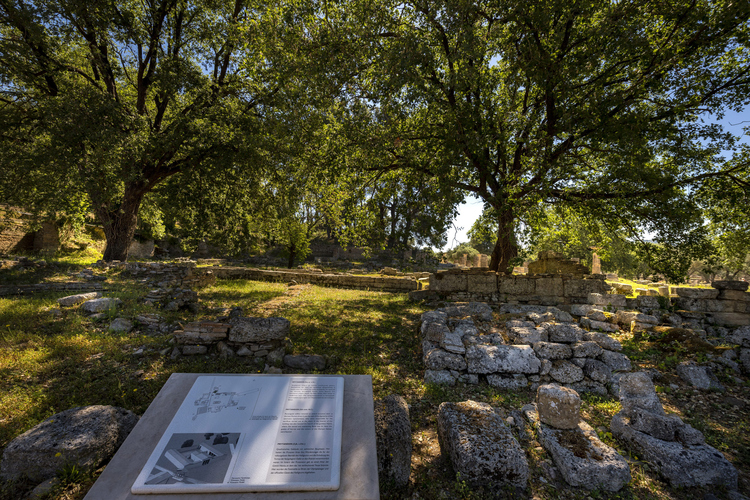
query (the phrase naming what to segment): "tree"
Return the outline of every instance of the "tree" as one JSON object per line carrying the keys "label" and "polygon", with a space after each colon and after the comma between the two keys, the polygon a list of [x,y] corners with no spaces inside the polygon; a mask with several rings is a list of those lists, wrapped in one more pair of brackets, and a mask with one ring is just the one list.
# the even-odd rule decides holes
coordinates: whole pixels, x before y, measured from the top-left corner
{"label": "tree", "polygon": [[249,167],[244,160],[264,136],[265,122],[274,107],[299,94],[293,71],[304,64],[305,15],[272,3],[240,0],[226,1],[153,0],[142,3],[115,1],[53,0],[33,3],[22,0],[0,0],[0,145],[0,188],[5,199],[25,204],[52,206],[68,193],[85,191],[107,237],[104,260],[125,260],[143,197],[166,179],[210,163],[216,168]]}
{"label": "tree", "polygon": [[427,162],[406,161],[393,146],[394,159],[381,168],[415,170],[477,195],[495,211],[496,237],[490,268],[505,271],[519,251],[514,236],[524,215],[541,204],[566,206],[615,220],[618,226],[631,228],[633,233],[690,232],[695,219],[684,216],[673,205],[692,211],[691,192],[704,182],[748,169],[748,162],[723,163],[717,153],[734,148],[737,139],[717,126],[700,122],[701,114],[708,111],[721,115],[723,109],[739,110],[748,104],[749,84],[748,45],[750,6],[747,2],[717,2],[682,0],[667,3],[639,0],[632,2],[573,2],[553,0],[490,2],[384,0],[359,3],[340,20],[341,32],[361,34],[350,46],[351,60],[361,62],[360,73],[346,97],[370,105],[386,122],[404,122],[397,137],[404,143],[419,143],[431,160]]}

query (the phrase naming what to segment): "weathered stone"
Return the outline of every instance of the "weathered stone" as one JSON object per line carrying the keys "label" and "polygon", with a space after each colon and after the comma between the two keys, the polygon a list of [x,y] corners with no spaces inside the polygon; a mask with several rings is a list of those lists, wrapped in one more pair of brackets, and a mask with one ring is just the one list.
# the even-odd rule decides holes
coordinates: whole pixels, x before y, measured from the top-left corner
{"label": "weathered stone", "polygon": [[561,324],[553,324],[549,326],[547,330],[550,342],[573,343],[581,340],[586,332],[577,325],[566,323]]}
{"label": "weathered stone", "polygon": [[498,280],[497,273],[493,272],[476,275],[469,275],[467,278],[467,290],[472,293],[494,294],[498,292]]}
{"label": "weathered stone", "polygon": [[679,428],[685,425],[679,417],[675,415],[661,415],[644,409],[635,407],[629,412],[630,416],[630,426],[634,429],[665,441],[674,441],[676,438],[676,434]]}
{"label": "weathered stone", "polygon": [[685,361],[676,366],[676,373],[682,380],[699,389],[706,390],[717,390],[721,391],[726,390],[718,380],[709,367],[705,366],[701,366],[689,361]]}
{"label": "weathered stone", "polygon": [[439,343],[445,335],[450,333],[450,329],[444,321],[442,322],[423,322],[420,329],[422,336],[426,339],[432,342]]}
{"label": "weathered stone", "polygon": [[587,298],[589,304],[602,306],[619,307],[626,307],[626,296],[618,294],[612,294],[590,293]]}
{"label": "weathered stone", "polygon": [[560,297],[564,295],[564,283],[562,277],[544,277],[536,279],[534,294],[540,296],[549,296]]}
{"label": "weathered stone", "polygon": [[516,346],[502,345],[496,346],[477,345],[467,348],[466,357],[469,373],[485,374],[492,373],[538,373],[542,363],[535,355],[533,349],[529,346],[522,345]]}
{"label": "weathered stone", "polygon": [[535,294],[536,286],[536,281],[534,278],[513,276],[514,277],[501,277],[498,281],[498,293],[513,296],[534,295]]}
{"label": "weathered stone", "polygon": [[449,353],[423,340],[423,361],[426,368],[432,370],[442,370],[447,369],[461,371],[465,370],[467,366],[466,360],[461,355]]}
{"label": "weathered stone", "polygon": [[603,384],[607,383],[610,379],[612,375],[612,372],[609,366],[602,362],[594,359],[586,359],[583,369],[584,375],[594,381]]}
{"label": "weathered stone", "polygon": [[425,371],[424,382],[429,383],[441,385],[447,385],[451,386],[455,385],[456,381],[456,377],[448,370],[433,370],[427,369]]}
{"label": "weathered stone", "polygon": [[597,357],[601,354],[603,350],[601,346],[593,341],[585,341],[581,342],[578,342],[572,345],[572,353],[574,357],[579,358],[593,358]]}
{"label": "weathered stone", "polygon": [[115,318],[109,326],[109,331],[119,332],[123,332],[125,333],[130,332],[133,328],[133,322],[125,318]]}
{"label": "weathered stone", "polygon": [[[193,355],[201,355],[207,353],[207,346],[201,345],[186,345],[181,348],[181,354],[186,356]],[[173,355],[174,357],[174,352]]]}
{"label": "weathered stone", "polygon": [[430,276],[430,290],[452,292],[467,292],[467,275],[463,274],[458,274],[442,271]]}
{"label": "weathered stone", "polygon": [[93,313],[104,312],[117,309],[121,305],[122,301],[116,298],[98,298],[83,302],[81,308],[84,312]]}
{"label": "weathered stone", "polygon": [[654,467],[669,482],[672,487],[721,486],[730,489],[737,489],[738,474],[736,470],[717,449],[707,445],[696,445],[685,447],[681,442],[670,442],[658,439],[645,433],[633,429],[624,413],[620,412],[613,417],[610,427],[614,436],[626,443],[629,448]]}
{"label": "weathered stone", "polygon": [[447,332],[440,341],[439,345],[449,353],[460,354],[465,354],[465,348],[462,340],[462,336],[460,333],[452,332]]}
{"label": "weathered stone", "polygon": [[572,323],[576,321],[571,314],[565,311],[559,310],[553,307],[553,311],[556,321],[563,323]]}
{"label": "weathered stone", "polygon": [[487,376],[487,381],[489,385],[499,389],[508,390],[519,390],[528,386],[528,381],[525,375],[519,374],[510,374],[506,375],[502,374],[491,374]]}
{"label": "weathered stone", "polygon": [[587,315],[586,316],[590,319],[595,321],[604,322],[608,321],[608,319],[607,314],[603,311],[598,309],[594,309],[590,311],[589,311]]}
{"label": "weathered stone", "polygon": [[236,355],[242,357],[253,356],[254,354],[252,350],[245,345],[243,345],[237,350]]}
{"label": "weathered stone", "polygon": [[592,341],[599,345],[601,348],[606,349],[612,351],[621,351],[622,347],[621,343],[615,339],[614,339],[605,333],[597,332],[586,332],[583,336],[583,340],[588,341]]}
{"label": "weathered stone", "polygon": [[619,328],[617,325],[607,322],[596,321],[590,319],[588,327],[592,330],[596,330],[613,333],[619,332]]}
{"label": "weathered stone", "polygon": [[654,384],[647,374],[643,372],[625,373],[619,377],[619,397],[624,415],[629,417],[632,415],[635,408],[640,408],[659,415],[665,415],[663,408],[655,390]]}
{"label": "weathered stone", "polygon": [[541,341],[546,341],[548,338],[547,330],[543,328],[537,327],[532,328],[526,327],[514,327],[509,329],[508,333],[512,342],[516,344],[521,344],[532,345]]}
{"label": "weathered stone", "polygon": [[596,306],[592,305],[584,305],[576,304],[571,306],[570,311],[572,315],[579,316],[585,316],[592,310],[596,309]]}
{"label": "weathered stone", "polygon": [[628,357],[622,353],[610,351],[605,349],[601,353],[600,359],[613,371],[631,371],[631,363]]}
{"label": "weathered stone", "polygon": [[580,417],[580,411],[581,401],[577,392],[568,388],[560,386],[556,384],[547,384],[545,385],[540,385],[536,394],[536,404],[539,417],[542,422],[556,428],[563,429],[572,429],[577,428]]}
{"label": "weathered stone", "polygon": [[721,290],[725,290],[740,291],[744,292],[748,290],[750,283],[743,281],[726,280],[724,281],[716,281],[712,282],[711,286],[716,289]]}
{"label": "weathered stone", "polygon": [[216,345],[216,350],[220,357],[224,358],[233,357],[235,354],[234,350],[224,341],[219,341]]}
{"label": "weathered stone", "polygon": [[472,385],[476,385],[479,383],[479,379],[478,375],[474,374],[460,374],[457,380],[462,383]]}
{"label": "weathered stone", "polygon": [[84,302],[88,300],[99,298],[101,297],[101,292],[92,292],[88,293],[85,293],[64,297],[57,299],[57,303],[61,306],[66,307],[71,307],[80,303]]}
{"label": "weathered stone", "polygon": [[95,405],[70,409],[54,415],[12,440],[5,449],[0,467],[0,477],[7,480],[13,480],[25,475],[34,480],[40,482],[55,476],[56,472],[66,465],[75,465],[81,470],[93,470],[105,461],[111,458],[138,421],[138,416],[126,409],[110,406]]}
{"label": "weathered stone", "polygon": [[568,387],[576,391],[580,394],[583,393],[591,393],[603,396],[606,396],[608,393],[606,386],[601,383],[592,380],[584,377],[584,380],[575,383],[567,384]]}
{"label": "weathered stone", "polygon": [[555,315],[551,312],[540,313],[534,312],[528,312],[527,317],[537,325],[546,322],[550,322],[555,319]]}
{"label": "weathered stone", "polygon": [[378,462],[378,475],[381,480],[392,481],[396,487],[402,487],[407,484],[410,476],[412,447],[411,442],[411,430],[408,405],[402,396],[390,395],[382,399],[375,399],[374,404],[374,410],[376,437],[376,447]]}
{"label": "weathered stone", "polygon": [[566,482],[572,486],[592,490],[618,491],[632,479],[627,461],[612,448],[602,442],[598,437],[593,428],[584,421],[580,421],[574,430],[556,430],[541,424],[536,425],[540,442],[549,453]]}
{"label": "weathered stone", "polygon": [[539,373],[540,376],[548,375],[552,367],[552,361],[546,359],[542,359],[541,361],[541,365]]}
{"label": "weathered stone", "polygon": [[533,346],[534,351],[539,358],[554,360],[567,358],[571,357],[572,353],[570,346],[566,344],[545,342],[536,342]]}
{"label": "weathered stone", "polygon": [[581,368],[570,362],[565,360],[559,360],[554,362],[548,375],[558,382],[565,384],[577,382],[584,378],[583,372]]}
{"label": "weathered stone", "polygon": [[675,287],[673,291],[680,297],[690,299],[717,299],[719,292],[717,289],[709,288],[695,288],[679,287]]}
{"label": "weathered stone", "polygon": [[528,478],[528,465],[524,452],[503,421],[490,405],[471,401],[456,403],[443,402],[439,407],[437,420],[438,433],[441,449],[451,460],[454,470],[461,474],[461,478],[471,483],[488,484],[494,487],[509,485],[525,489]]}
{"label": "weathered stone", "polygon": [[702,432],[694,428],[688,424],[684,424],[676,429],[676,439],[686,446],[701,445],[705,444],[705,438]]}
{"label": "weathered stone", "polygon": [[581,298],[587,298],[590,293],[604,293],[604,281],[597,279],[573,279],[569,279],[564,282],[564,294],[566,297]]}
{"label": "weathered stone", "polygon": [[639,295],[635,300],[635,305],[637,309],[644,310],[652,310],[660,308],[660,304],[658,298],[654,296]]}
{"label": "weathered stone", "polygon": [[307,371],[316,370],[321,370],[325,369],[326,361],[324,357],[320,355],[303,354],[295,355],[288,354],[284,356],[284,364],[291,368]]}
{"label": "weathered stone", "polygon": [[262,318],[237,317],[230,320],[229,341],[240,343],[255,342],[263,342],[273,340],[283,340],[289,334],[290,328],[290,323],[287,319],[278,317]]}
{"label": "weathered stone", "polygon": [[729,327],[746,326],[750,325],[750,307],[747,307],[745,313],[733,312],[717,312],[710,314],[716,325]]}
{"label": "weathered stone", "polygon": [[733,344],[739,345],[746,348],[750,347],[750,326],[745,326],[737,328],[725,338],[727,341]]}
{"label": "weathered stone", "polygon": [[615,322],[628,328],[629,328],[632,322],[635,321],[641,323],[656,325],[660,321],[654,316],[645,314],[635,311],[617,311],[614,318]]}
{"label": "weathered stone", "polygon": [[742,348],[739,352],[739,363],[741,367],[745,374],[750,374],[750,348]]}
{"label": "weathered stone", "polygon": [[184,344],[213,344],[227,338],[229,327],[226,323],[215,322],[211,321],[200,321],[186,324],[183,330],[175,330],[174,337],[176,342]]}

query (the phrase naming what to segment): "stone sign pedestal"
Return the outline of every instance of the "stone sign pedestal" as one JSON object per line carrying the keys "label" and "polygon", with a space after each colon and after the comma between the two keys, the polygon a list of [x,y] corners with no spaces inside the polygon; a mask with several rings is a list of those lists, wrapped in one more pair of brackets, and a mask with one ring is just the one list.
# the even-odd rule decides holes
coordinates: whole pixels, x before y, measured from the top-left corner
{"label": "stone sign pedestal", "polygon": [[131,488],[154,448],[198,377],[206,374],[186,374],[178,373],[172,375],[89,492],[84,500],[102,499],[113,500],[201,500],[208,498],[223,500],[306,500],[379,499],[378,471],[371,376],[344,375],[344,393],[340,488],[334,491],[264,492],[245,493],[167,494],[135,495],[131,493]]}

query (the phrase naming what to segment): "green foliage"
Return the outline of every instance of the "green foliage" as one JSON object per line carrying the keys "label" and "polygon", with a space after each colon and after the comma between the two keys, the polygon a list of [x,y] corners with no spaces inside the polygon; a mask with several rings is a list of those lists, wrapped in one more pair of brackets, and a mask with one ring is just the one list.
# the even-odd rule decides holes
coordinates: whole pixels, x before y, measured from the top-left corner
{"label": "green foliage", "polygon": [[465,242],[460,244],[454,248],[450,250],[445,253],[445,257],[449,260],[456,260],[460,259],[462,255],[466,254],[467,258],[467,261],[470,261],[480,254],[478,250],[472,246],[470,242]]}

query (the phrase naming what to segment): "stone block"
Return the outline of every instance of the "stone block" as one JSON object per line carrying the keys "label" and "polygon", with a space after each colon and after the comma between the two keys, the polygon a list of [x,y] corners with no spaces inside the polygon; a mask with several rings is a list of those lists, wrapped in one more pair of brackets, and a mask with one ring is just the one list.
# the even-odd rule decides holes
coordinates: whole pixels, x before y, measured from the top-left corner
{"label": "stone block", "polygon": [[615,352],[604,349],[600,357],[601,361],[605,363],[612,371],[631,371],[631,362],[627,356],[619,352]]}
{"label": "stone block", "polygon": [[283,340],[290,333],[290,323],[287,319],[278,317],[264,318],[237,317],[230,319],[229,341],[241,343],[252,342],[262,342],[274,340]]}
{"label": "stone block", "polygon": [[673,289],[675,294],[682,298],[695,299],[716,299],[719,294],[719,290],[711,288],[697,288],[677,287]]}
{"label": "stone block", "polygon": [[660,309],[660,304],[658,298],[654,296],[639,295],[635,300],[636,308],[643,310]]}
{"label": "stone block", "polygon": [[121,299],[113,298],[98,298],[85,301],[80,308],[87,313],[95,313],[104,312],[117,309],[122,303]]}
{"label": "stone block", "polygon": [[589,304],[602,306],[621,307],[626,307],[626,295],[614,294],[590,293],[587,298]]}
{"label": "stone block", "polygon": [[537,390],[536,397],[537,410],[540,420],[544,423],[556,428],[563,429],[572,429],[577,428],[580,417],[580,411],[581,401],[577,392],[571,389],[554,384],[541,385]]}
{"label": "stone block", "polygon": [[437,419],[439,440],[442,452],[450,458],[454,470],[461,474],[461,478],[471,483],[486,484],[496,488],[506,485],[522,488],[526,487],[529,471],[528,465],[524,452],[500,416],[488,404],[471,401],[456,403],[443,402],[439,407]]}
{"label": "stone block", "polygon": [[727,341],[733,344],[739,345],[746,348],[750,348],[750,326],[743,326],[736,329],[726,337]]}
{"label": "stone block", "polygon": [[536,327],[511,327],[508,332],[509,336],[513,343],[520,344],[532,345],[536,343],[548,340],[548,334],[546,328]]}
{"label": "stone block", "polygon": [[514,276],[498,276],[498,293],[508,295],[515,296],[534,295],[536,291],[536,282],[535,278]]}
{"label": "stone block", "polygon": [[425,370],[424,383],[429,383],[433,384],[442,385],[454,386],[456,382],[456,377],[448,370],[432,370],[429,369]]}
{"label": "stone block", "polygon": [[619,378],[619,397],[625,416],[630,417],[633,413],[634,409],[640,408],[659,415],[665,415],[663,408],[655,390],[654,384],[648,375],[644,372],[624,373]]}
{"label": "stone block", "polygon": [[76,407],[56,414],[12,440],[4,450],[0,471],[0,477],[6,480],[18,479],[24,475],[39,483],[53,476],[66,465],[75,465],[82,471],[92,470],[111,458],[138,421],[138,416],[126,409],[110,406],[94,405],[96,406]]}
{"label": "stone block", "polygon": [[591,310],[597,309],[596,306],[588,304],[585,305],[575,304],[571,306],[570,313],[576,316],[586,316]]}
{"label": "stone block", "polygon": [[714,320],[717,326],[733,327],[750,325],[750,313],[726,312],[711,313],[711,316]]}
{"label": "stone block", "polygon": [[195,355],[202,355],[207,353],[207,346],[203,345],[186,345],[181,348],[181,354],[186,356]]}
{"label": "stone block", "polygon": [[520,390],[526,388],[528,385],[528,379],[522,374],[489,374],[487,377],[487,381],[490,386],[503,390]]}
{"label": "stone block", "polygon": [[84,302],[88,300],[99,298],[101,297],[101,292],[92,292],[88,293],[85,293],[64,297],[57,299],[57,303],[61,306],[66,307],[71,307],[80,303]]}
{"label": "stone block", "polygon": [[604,293],[604,281],[596,279],[583,279],[571,278],[564,281],[564,296],[569,297],[588,298],[590,293]]}
{"label": "stone block", "polygon": [[696,445],[685,447],[682,443],[665,441],[636,430],[632,428],[624,414],[620,412],[613,417],[610,427],[614,436],[626,443],[627,447],[654,466],[658,473],[668,481],[671,486],[675,488],[717,486],[733,490],[737,488],[738,476],[737,471],[732,465],[719,451],[709,445]]}
{"label": "stone block", "polygon": [[743,292],[747,291],[750,283],[744,281],[727,280],[723,281],[716,281],[712,282],[711,286],[716,289],[721,290],[728,290],[739,291]]}
{"label": "stone block", "polygon": [[547,330],[550,342],[569,343],[573,343],[582,340],[583,336],[586,332],[576,324],[562,323],[564,324],[553,324],[548,326]]}
{"label": "stone block", "polygon": [[618,491],[631,480],[630,470],[627,461],[612,448],[602,442],[598,437],[595,431],[584,421],[580,421],[576,429],[570,430],[556,430],[539,423],[537,429],[540,443],[550,454],[556,466],[567,483],[574,487],[592,490]]}
{"label": "stone block", "polygon": [[568,358],[572,356],[572,351],[570,346],[566,344],[546,342],[541,341],[533,344],[534,351],[539,358],[553,360]]}
{"label": "stone block", "polygon": [[693,362],[685,361],[676,366],[676,373],[681,379],[694,387],[704,390],[718,390],[723,391],[725,389],[709,367],[698,365]]}
{"label": "stone block", "polygon": [[466,369],[467,365],[466,361],[462,355],[454,354],[450,353],[431,344],[423,340],[423,361],[426,368],[432,370],[443,370],[447,369],[452,370],[462,371]]}
{"label": "stone block", "polygon": [[430,284],[430,289],[440,292],[466,292],[468,284],[467,275],[465,274],[452,273],[448,272],[439,272],[434,275],[434,281],[431,275]]}
{"label": "stone block", "polygon": [[663,415],[655,413],[639,408],[633,408],[630,414],[630,424],[632,428],[638,431],[643,432],[659,439],[666,441],[675,441],[677,436],[677,430],[685,425],[679,417],[675,415]]}
{"label": "stone block", "polygon": [[542,277],[536,279],[535,286],[535,294],[541,296],[551,296],[560,297],[564,296],[564,285],[562,277]]}
{"label": "stone block", "polygon": [[579,358],[594,358],[600,356],[602,352],[602,347],[594,341],[586,340],[587,341],[578,342],[572,345],[572,353],[574,357]]}
{"label": "stone block", "polygon": [[601,384],[606,384],[611,379],[612,371],[610,367],[604,363],[595,359],[586,359],[583,368],[583,372],[585,376],[594,381]]}
{"label": "stone block", "polygon": [[467,291],[471,293],[493,294],[498,292],[498,278],[495,272],[490,273],[467,276]]}
{"label": "stone block", "polygon": [[117,318],[111,322],[108,329],[110,331],[122,333],[126,333],[130,332],[133,328],[133,322],[125,318]]}
{"label": "stone block", "polygon": [[320,355],[301,354],[296,355],[286,354],[283,360],[285,365],[291,368],[304,371],[319,370],[325,369],[326,361],[324,357]]}
{"label": "stone block", "polygon": [[374,409],[377,455],[378,461],[378,472],[380,480],[391,481],[397,487],[402,487],[408,484],[410,474],[412,449],[411,440],[411,429],[408,405],[402,396],[394,395],[389,395],[382,399],[375,399],[374,404]]}
{"label": "stone block", "polygon": [[552,367],[550,370],[549,375],[554,380],[563,384],[567,384],[581,381],[584,377],[583,370],[574,364],[566,360],[558,360],[553,362]]}
{"label": "stone block", "polygon": [[469,373],[481,374],[498,373],[521,373],[534,374],[538,373],[542,363],[536,356],[532,348],[524,345],[516,346],[502,345],[498,346],[476,345],[467,348],[466,357]]}

